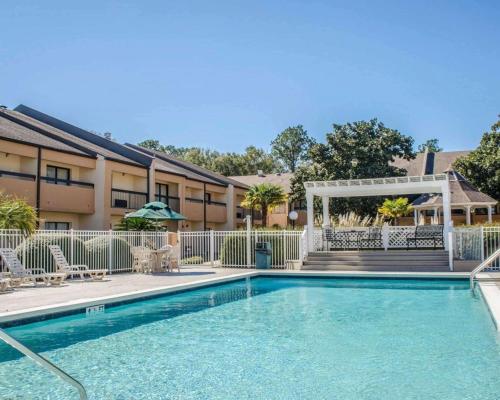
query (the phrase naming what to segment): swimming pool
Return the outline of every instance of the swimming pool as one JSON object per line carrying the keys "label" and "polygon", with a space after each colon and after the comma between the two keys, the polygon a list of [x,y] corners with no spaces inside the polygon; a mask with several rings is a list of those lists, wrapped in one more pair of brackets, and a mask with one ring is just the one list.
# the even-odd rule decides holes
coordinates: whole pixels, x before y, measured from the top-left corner
{"label": "swimming pool", "polygon": [[[11,335],[44,355],[83,383],[92,399],[424,399],[499,399],[500,340],[482,299],[473,297],[464,281],[285,278],[260,277],[107,308],[105,312],[88,317],[83,313],[7,328]],[[0,343],[0,399],[77,399],[75,391],[5,345]]]}

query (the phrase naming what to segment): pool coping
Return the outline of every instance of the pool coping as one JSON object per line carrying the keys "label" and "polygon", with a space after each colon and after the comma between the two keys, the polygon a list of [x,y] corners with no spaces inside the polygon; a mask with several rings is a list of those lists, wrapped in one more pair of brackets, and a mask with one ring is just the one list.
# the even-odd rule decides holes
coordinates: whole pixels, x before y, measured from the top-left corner
{"label": "pool coping", "polygon": [[500,332],[500,287],[494,282],[478,282],[479,287],[495,326],[497,331]]}

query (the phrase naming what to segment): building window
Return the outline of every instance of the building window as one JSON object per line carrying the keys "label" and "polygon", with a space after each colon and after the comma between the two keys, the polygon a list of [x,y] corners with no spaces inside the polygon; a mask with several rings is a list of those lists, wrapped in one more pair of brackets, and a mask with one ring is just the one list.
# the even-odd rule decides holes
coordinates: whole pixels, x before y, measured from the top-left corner
{"label": "building window", "polygon": [[50,178],[47,182],[57,184],[69,185],[70,175],[70,170],[71,169],[54,166],[47,166],[47,177]]}
{"label": "building window", "polygon": [[211,195],[211,193],[205,193],[205,202],[209,204],[210,204],[212,200]]}
{"label": "building window", "polygon": [[44,225],[46,230],[69,230],[70,228],[70,223],[68,222],[45,222],[45,224]]}
{"label": "building window", "polygon": [[157,202],[158,201],[168,204],[168,186],[169,185],[165,184],[156,183],[156,192],[155,197]]}

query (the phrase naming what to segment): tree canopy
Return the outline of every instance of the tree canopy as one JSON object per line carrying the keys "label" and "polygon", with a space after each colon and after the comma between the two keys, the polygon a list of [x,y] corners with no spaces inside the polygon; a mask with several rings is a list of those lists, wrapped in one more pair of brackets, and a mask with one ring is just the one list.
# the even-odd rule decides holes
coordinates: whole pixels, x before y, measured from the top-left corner
{"label": "tree canopy", "polygon": [[242,201],[241,206],[250,209],[262,210],[262,218],[263,226],[267,227],[267,218],[268,212],[272,211],[273,209],[287,200],[287,196],[282,187],[275,184],[264,183],[251,186],[245,194],[244,200]]}
{"label": "tree canopy", "polygon": [[307,158],[310,147],[314,144],[314,140],[307,134],[302,125],[296,125],[298,126],[289,127],[280,133],[271,143],[271,152],[277,160],[278,160],[283,164],[287,171],[295,172],[298,165]]}
{"label": "tree canopy", "polygon": [[25,200],[4,194],[0,192],[0,229],[17,229],[27,236],[34,233],[37,225],[37,217],[35,209],[28,204]]}
{"label": "tree canopy", "polygon": [[481,191],[489,195],[495,199],[500,199],[500,114],[499,120],[491,126],[490,132],[484,133],[478,148],[467,155],[456,160],[454,164],[454,168],[463,175],[477,188]]}
{"label": "tree canopy", "polygon": [[262,149],[252,146],[248,146],[242,154],[231,152],[224,153],[213,150],[196,147],[177,147],[170,145],[163,145],[157,140],[148,139],[138,145],[151,149],[169,154],[202,167],[226,176],[232,176],[256,174],[258,170],[262,170],[266,174],[283,171],[283,167],[273,156]]}
{"label": "tree canopy", "polygon": [[[405,170],[396,167],[390,163],[397,157],[411,159],[415,157],[413,150],[414,138],[402,134],[398,131],[387,127],[376,119],[368,121],[359,121],[342,125],[334,124],[333,131],[326,134],[326,143],[314,144],[309,153],[310,161],[298,168],[291,182],[292,200],[300,200],[304,198],[305,194],[303,183],[309,180],[327,180],[354,179],[395,176],[402,176],[406,174]],[[335,213],[345,213],[352,210],[361,215],[375,215],[381,199],[377,198],[351,198],[349,199],[334,199],[331,203]]]}
{"label": "tree canopy", "polygon": [[429,139],[425,142],[424,143],[419,145],[418,148],[418,153],[423,153],[427,150],[429,152],[435,152],[433,153],[444,151],[442,150],[444,149],[439,146],[439,139],[433,138],[435,139]]}

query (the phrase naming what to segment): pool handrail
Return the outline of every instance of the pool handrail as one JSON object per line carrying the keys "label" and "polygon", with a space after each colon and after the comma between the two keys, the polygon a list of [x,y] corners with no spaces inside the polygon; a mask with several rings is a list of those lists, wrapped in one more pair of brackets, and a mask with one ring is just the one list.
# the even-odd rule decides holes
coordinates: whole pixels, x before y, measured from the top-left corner
{"label": "pool handrail", "polygon": [[40,365],[77,389],[79,393],[80,400],[87,400],[88,398],[86,390],[82,384],[77,380],[48,360],[30,349],[15,339],[2,329],[0,327],[0,339]]}
{"label": "pool handrail", "polygon": [[474,280],[476,275],[487,267],[494,261],[498,258],[500,257],[500,248],[499,248],[486,259],[477,267],[473,270],[471,271],[470,276],[470,288],[473,289],[474,287]]}

